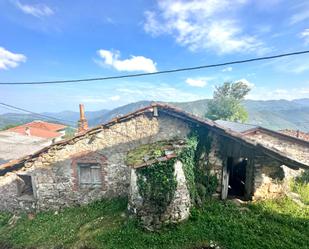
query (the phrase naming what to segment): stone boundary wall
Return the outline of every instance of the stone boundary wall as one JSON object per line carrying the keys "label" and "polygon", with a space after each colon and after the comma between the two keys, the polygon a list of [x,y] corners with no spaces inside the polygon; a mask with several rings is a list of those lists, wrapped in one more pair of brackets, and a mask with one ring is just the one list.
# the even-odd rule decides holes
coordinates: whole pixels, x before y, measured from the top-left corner
{"label": "stone boundary wall", "polygon": [[[158,117],[154,117],[149,113],[145,113],[123,122],[118,123],[95,134],[86,134],[79,140],[68,144],[60,148],[52,146],[47,153],[42,154],[32,162],[27,162],[24,168],[15,173],[9,173],[4,176],[0,177],[0,210],[16,211],[40,210],[58,209],[64,207],[79,204],[85,204],[100,198],[105,197],[127,196],[129,191],[130,177],[130,172],[124,161],[128,152],[129,151],[143,144],[152,143],[162,140],[177,139],[185,139],[190,131],[188,124],[178,119],[160,113]],[[90,157],[93,152],[99,157],[103,157],[106,159],[101,166],[104,177],[103,188],[85,189],[79,189],[76,183],[76,173],[73,166],[76,155],[82,155],[79,159]],[[31,175],[33,184],[34,195],[26,205],[30,208],[25,208],[24,203],[19,201],[22,196],[18,196],[17,183],[17,174],[21,173]]]}

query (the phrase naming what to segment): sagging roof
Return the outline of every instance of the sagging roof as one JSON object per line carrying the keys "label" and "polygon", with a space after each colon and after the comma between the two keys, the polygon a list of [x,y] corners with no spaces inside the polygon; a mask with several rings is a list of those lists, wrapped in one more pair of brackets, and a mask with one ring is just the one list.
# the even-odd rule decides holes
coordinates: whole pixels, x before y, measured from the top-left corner
{"label": "sagging roof", "polygon": [[[166,104],[154,103],[152,105],[145,107],[123,116],[115,118],[105,124],[100,125],[70,139],[60,141],[44,148],[41,150],[33,154],[0,166],[0,176],[7,172],[19,169],[23,167],[24,163],[29,162],[34,160],[42,154],[47,152],[53,148],[57,149],[80,140],[85,136],[95,134],[114,125],[128,120],[145,113],[154,112],[154,108],[161,112],[180,119],[198,124],[202,126],[206,126],[213,131],[222,136],[230,138],[246,146],[253,148],[258,149],[273,158],[280,161],[284,164],[289,166],[304,168],[309,168],[309,164],[305,162],[300,161],[296,158],[291,158],[275,148],[271,148],[260,143],[249,139],[240,133],[223,127],[213,121],[199,117],[172,106]],[[309,142],[305,145],[309,147]]]}

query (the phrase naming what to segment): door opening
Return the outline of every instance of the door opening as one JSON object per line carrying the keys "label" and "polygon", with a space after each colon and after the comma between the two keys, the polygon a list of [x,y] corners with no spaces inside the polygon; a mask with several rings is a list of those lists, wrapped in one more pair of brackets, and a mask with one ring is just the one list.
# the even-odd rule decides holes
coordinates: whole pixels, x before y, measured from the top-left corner
{"label": "door opening", "polygon": [[247,159],[243,158],[236,159],[234,158],[228,158],[227,167],[228,167],[229,175],[229,180],[228,195],[231,196],[244,197],[245,195],[245,189],[246,173]]}

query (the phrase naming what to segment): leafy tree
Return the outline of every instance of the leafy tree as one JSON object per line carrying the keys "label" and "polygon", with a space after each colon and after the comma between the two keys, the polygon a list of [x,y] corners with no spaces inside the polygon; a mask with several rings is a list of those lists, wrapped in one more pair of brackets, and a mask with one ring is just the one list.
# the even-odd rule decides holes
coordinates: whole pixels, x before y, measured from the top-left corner
{"label": "leafy tree", "polygon": [[208,109],[206,113],[206,117],[213,120],[217,120],[219,119],[233,121],[239,121],[244,122],[248,119],[248,114],[245,108],[243,107],[241,102],[248,93],[250,91],[250,87],[246,84],[240,81],[235,83],[231,82],[226,82],[221,86],[217,86],[212,100],[208,103]]}

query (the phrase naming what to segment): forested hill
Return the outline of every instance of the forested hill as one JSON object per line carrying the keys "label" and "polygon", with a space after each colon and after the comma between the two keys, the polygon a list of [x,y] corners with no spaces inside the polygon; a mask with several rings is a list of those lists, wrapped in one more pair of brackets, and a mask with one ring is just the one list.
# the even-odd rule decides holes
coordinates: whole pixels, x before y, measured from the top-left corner
{"label": "forested hill", "polygon": [[[309,99],[297,99],[292,101],[282,100],[257,101],[255,100],[245,100],[244,103],[249,113],[249,119],[247,123],[259,125],[268,128],[276,130],[289,128],[290,129],[297,129],[308,132],[309,130]],[[132,103],[110,110],[104,110],[92,112],[85,112],[90,126],[94,126],[106,122],[114,117],[118,115],[122,115],[148,105],[153,101],[140,101],[138,102]],[[191,102],[169,103],[185,110],[185,111],[194,113],[195,115],[204,116],[207,109],[207,104],[209,100],[205,99]],[[10,124],[22,123],[29,122],[36,119],[42,119],[32,115],[24,114],[10,114],[9,113],[0,115],[0,128]],[[65,112],[53,113],[43,113],[45,114],[62,119],[71,120],[77,122],[79,116],[78,112],[64,111]]]}
{"label": "forested hill", "polygon": [[[258,101],[254,100],[245,100],[244,104],[249,114],[249,119],[247,123],[258,125],[268,128],[276,130],[289,128],[290,129],[297,129],[308,132],[309,130],[309,99],[298,99],[293,101],[281,100]],[[204,116],[207,109],[207,104],[208,100],[200,100],[198,101],[182,103],[172,103],[175,105],[185,110],[193,113],[200,116]]]}

